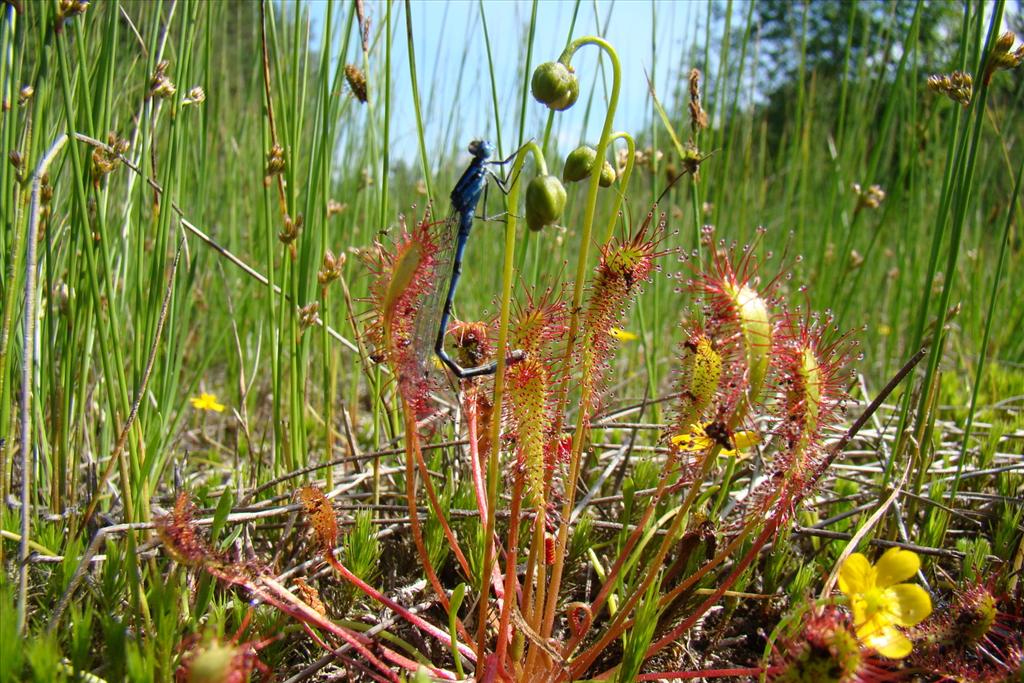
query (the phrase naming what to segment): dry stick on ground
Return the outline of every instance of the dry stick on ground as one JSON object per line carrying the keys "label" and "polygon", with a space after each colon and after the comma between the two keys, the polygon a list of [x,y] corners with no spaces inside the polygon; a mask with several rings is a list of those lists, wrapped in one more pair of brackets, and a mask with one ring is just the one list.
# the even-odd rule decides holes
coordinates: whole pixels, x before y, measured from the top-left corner
{"label": "dry stick on ground", "polygon": [[837,559],[833,568],[823,586],[820,597],[825,598],[830,595],[838,578],[839,570],[847,558],[853,553],[860,541],[870,532],[885,513],[896,501],[906,481],[910,468],[909,460],[904,469],[899,481],[884,502],[880,504],[864,524],[853,535]]}
{"label": "dry stick on ground", "polygon": [[[311,664],[301,671],[284,681],[284,683],[299,683],[312,677],[334,660],[352,649],[350,645],[346,643],[330,652]],[[363,632],[364,636],[371,637],[390,628],[398,621],[399,617],[394,615]],[[434,598],[406,609],[411,613],[418,614],[432,608],[437,603]]]}
{"label": "dry stick on ground", "polygon": [[[884,548],[899,548],[920,554],[940,557],[957,560],[961,560],[966,557],[966,553],[959,551],[920,545],[911,543],[881,539],[868,539],[868,544]],[[850,540],[853,536],[852,534],[809,527],[795,526],[790,529],[792,534],[802,535],[837,540]],[[1005,562],[1005,558],[1000,558],[994,555],[987,555],[986,559],[992,561]]]}
{"label": "dry stick on ground", "polygon": [[29,222],[29,228],[26,234],[25,287],[23,322],[23,349],[20,418],[21,516],[21,540],[19,544],[19,576],[16,633],[23,634],[26,627],[29,543],[30,531],[31,476],[34,469],[31,454],[31,383],[36,341],[36,325],[37,315],[35,307],[37,234],[40,217],[40,198],[42,179],[55,157],[67,142],[67,134],[61,134],[40,161],[33,173]]}
{"label": "dry stick on ground", "polygon": [[[151,522],[109,525],[98,530],[71,578],[53,613],[47,626],[47,633],[52,633],[59,623],[62,615],[75,591],[84,577],[85,571],[98,551],[100,545],[109,536],[122,533],[153,529],[156,525]],[[272,508],[248,512],[228,514],[224,523],[243,523],[290,513],[302,509],[302,504],[290,504]],[[211,516],[194,520],[193,524],[199,527],[212,526],[215,517]]]}

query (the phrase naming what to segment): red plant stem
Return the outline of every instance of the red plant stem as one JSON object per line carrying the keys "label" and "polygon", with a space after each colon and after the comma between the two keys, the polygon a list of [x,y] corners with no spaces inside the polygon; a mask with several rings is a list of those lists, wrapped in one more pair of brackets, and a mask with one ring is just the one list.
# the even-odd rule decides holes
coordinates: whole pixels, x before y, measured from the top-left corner
{"label": "red plant stem", "polygon": [[505,655],[510,638],[509,629],[510,611],[516,599],[517,558],[518,554],[519,532],[524,474],[521,469],[517,474],[513,485],[506,555],[504,592],[505,597],[501,607],[497,637],[497,644],[495,656],[496,664],[504,668]]}
{"label": "red plant stem", "polygon": [[466,577],[472,577],[468,563],[444,515],[433,486],[430,480],[430,474],[423,458],[421,448],[414,449],[417,462],[432,510],[436,517],[448,542],[449,546],[460,565]]}
{"label": "red plant stem", "polygon": [[[486,529],[488,516],[487,495],[485,491],[478,442],[478,403],[474,400],[468,400],[465,405],[465,412],[467,424],[468,446],[469,447],[471,468],[478,509],[481,516],[481,526]],[[496,597],[500,600],[504,597],[501,574],[496,564],[492,567],[491,578]],[[467,576],[471,575],[467,571]]]}
{"label": "red plant stem", "polygon": [[[413,540],[427,577],[444,610],[450,612],[450,602],[433,568],[424,544],[419,522],[416,501],[416,471],[414,462],[419,451],[419,438],[413,411],[403,400],[403,414],[405,419],[406,443],[406,497]],[[456,620],[456,625],[463,639],[472,642],[460,621]],[[445,633],[442,641],[450,647],[450,637]],[[328,557],[333,557],[333,553],[327,553]]]}
{"label": "red plant stem", "polygon": [[[572,671],[585,671],[610,643],[622,633],[629,623],[627,617],[657,577],[666,556],[678,533],[680,527],[687,516],[686,511],[689,510],[700,489],[699,483],[704,477],[700,476],[694,482],[674,518],[654,558],[647,566],[647,574],[620,608],[604,634],[575,659]],[[566,647],[564,656],[568,657],[571,651]],[[711,457],[717,453],[717,448],[711,451]],[[579,642],[578,636],[572,641]],[[587,629],[581,629],[584,633]]]}
{"label": "red plant stem", "polygon": [[[386,659],[411,672],[416,672],[422,666],[420,662],[411,660],[385,646],[381,646],[382,653]],[[324,642],[309,623],[303,622],[302,627],[315,643],[329,653],[335,654],[336,648]],[[376,674],[356,660],[352,660],[342,655],[335,655],[340,659],[347,660],[376,680],[389,680]],[[456,676],[452,672],[429,666],[427,668],[435,678],[440,678],[446,680],[455,680]],[[362,634],[355,633],[358,638]],[[389,679],[394,680],[393,674]],[[368,643],[373,641],[365,639]]]}
{"label": "red plant stem", "polygon": [[325,642],[308,622],[302,622],[301,627],[310,637],[316,644],[326,651],[331,652],[334,648]]}
{"label": "red plant stem", "polygon": [[260,577],[260,585],[248,578],[230,577],[223,574],[211,572],[223,579],[245,587],[261,600],[273,606],[282,612],[305,624],[311,623],[345,641],[370,663],[396,683],[399,678],[364,645],[365,638],[331,622],[288,591],[285,587],[269,577]]}
{"label": "red plant stem", "polygon": [[[756,522],[752,520],[735,536],[731,542],[711,559],[681,583],[659,599],[659,606],[664,607],[669,604],[680,594],[691,587],[713,569],[722,563],[744,540],[749,529]],[[630,619],[621,623],[613,635],[617,637],[620,633],[632,626],[634,620]]]}
{"label": "red plant stem", "polygon": [[370,669],[356,659],[342,654],[337,654],[336,658],[342,662],[346,667],[360,671],[369,677],[371,680],[379,682],[388,680],[375,673]]}
{"label": "red plant stem", "polygon": [[[450,634],[433,625],[375,589],[355,575],[337,560],[332,553],[325,553],[325,560],[347,581],[356,587],[368,596],[389,608],[411,624],[419,628],[441,642],[446,646],[450,647],[451,641]],[[458,643],[459,651],[471,661],[476,661],[475,653],[463,643]]]}
{"label": "red plant stem", "polygon": [[645,654],[645,659],[650,657],[664,647],[675,640],[695,623],[710,608],[719,601],[723,594],[731,587],[758,555],[769,539],[778,531],[783,515],[777,514],[772,516],[764,529],[754,542],[751,548],[722,583],[690,616],[649,647]]}
{"label": "red plant stem", "polygon": [[482,527],[486,528],[488,512],[486,502],[486,492],[482,470],[478,442],[478,406],[476,401],[467,401],[465,410],[467,425],[471,469],[478,510],[480,514]]}
{"label": "red plant stem", "polygon": [[683,592],[687,590],[723,561],[742,543],[749,531],[759,520],[753,517],[737,534],[729,544],[685,580],[661,597],[659,605],[663,607],[668,605]]}
{"label": "red plant stem", "polygon": [[[539,632],[545,593],[545,553],[544,549],[545,511],[540,509],[534,524],[534,530],[527,565],[527,571],[524,583],[524,592],[521,603],[524,618],[535,631]],[[524,636],[520,632],[514,645],[513,658],[520,662],[525,640]],[[537,657],[536,648],[531,648],[526,661],[525,671],[534,671],[532,667]],[[533,589],[536,584],[536,595],[534,598]]]}
{"label": "red plant stem", "polygon": [[[674,464],[674,457],[670,455],[656,489],[639,522],[629,536],[623,548],[616,558],[597,596],[590,606],[590,613],[596,618],[615,584],[618,574],[641,537],[649,521],[668,486],[669,475]],[[593,620],[584,627],[569,641],[563,652],[563,656],[569,656],[588,633]]]}

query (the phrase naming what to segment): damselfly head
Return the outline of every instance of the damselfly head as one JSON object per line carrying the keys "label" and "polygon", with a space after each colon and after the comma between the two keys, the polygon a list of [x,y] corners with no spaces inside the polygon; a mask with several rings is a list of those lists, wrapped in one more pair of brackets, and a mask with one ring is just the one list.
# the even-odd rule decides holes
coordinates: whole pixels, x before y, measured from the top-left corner
{"label": "damselfly head", "polygon": [[478,139],[470,142],[467,150],[475,157],[482,160],[486,159],[492,156],[494,152],[494,146],[488,141]]}

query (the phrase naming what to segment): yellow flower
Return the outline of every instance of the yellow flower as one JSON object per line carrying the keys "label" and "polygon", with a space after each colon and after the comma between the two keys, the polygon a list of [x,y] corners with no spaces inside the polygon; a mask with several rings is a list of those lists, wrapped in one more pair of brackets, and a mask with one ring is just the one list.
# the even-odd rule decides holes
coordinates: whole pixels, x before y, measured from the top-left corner
{"label": "yellow flower", "polygon": [[933,611],[929,594],[917,584],[899,583],[913,576],[920,568],[920,559],[915,552],[890,547],[873,566],[863,554],[855,553],[846,559],[840,569],[838,582],[841,591],[848,597],[858,637],[866,645],[885,657],[899,659],[907,656],[912,651],[912,642],[894,626],[915,626]]}
{"label": "yellow flower", "polygon": [[609,330],[609,335],[619,341],[623,342],[634,341],[638,339],[638,335],[617,327],[614,327]]}
{"label": "yellow flower", "polygon": [[199,397],[194,397],[190,398],[191,405],[198,410],[202,410],[218,412],[223,412],[225,409],[225,405],[218,403],[215,395],[206,392],[202,392]]}
{"label": "yellow flower", "polygon": [[699,453],[707,451],[717,444],[723,446],[718,455],[732,456],[736,455],[738,451],[746,450],[759,442],[759,436],[753,431],[742,431],[729,433],[725,426],[718,422],[709,422],[702,425],[696,424],[692,425],[689,432],[671,437],[670,442],[682,453]]}

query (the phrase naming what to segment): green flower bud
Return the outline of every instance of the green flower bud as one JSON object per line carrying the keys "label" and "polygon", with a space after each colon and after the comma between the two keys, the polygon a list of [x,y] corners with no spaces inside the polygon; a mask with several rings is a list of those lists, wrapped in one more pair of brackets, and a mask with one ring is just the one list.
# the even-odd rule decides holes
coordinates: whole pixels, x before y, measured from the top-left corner
{"label": "green flower bud", "polygon": [[546,225],[554,224],[559,220],[565,207],[567,196],[566,190],[560,181],[554,176],[547,175],[535,177],[528,185],[526,191],[526,217],[528,226],[531,230],[538,231]]}
{"label": "green flower bud", "polygon": [[193,683],[209,683],[228,680],[231,675],[237,672],[234,662],[235,657],[239,655],[239,648],[229,643],[221,643],[216,639],[207,644],[199,646],[191,655],[184,670],[187,672],[187,680]]}
{"label": "green flower bud", "polygon": [[568,182],[577,182],[583,180],[589,176],[594,163],[596,159],[596,150],[591,147],[586,145],[582,145],[571,152],[566,158],[563,170],[563,181]]}
{"label": "green flower bud", "polygon": [[609,187],[615,182],[617,175],[611,163],[605,160],[601,171],[599,183],[601,187]]}
{"label": "green flower bud", "polygon": [[[596,150],[588,146],[584,145],[574,150],[567,156],[563,170],[563,181],[568,182],[578,182],[589,177],[597,156]],[[602,169],[599,182],[601,187],[608,187],[613,184],[617,176],[612,164],[605,160]]]}
{"label": "green flower bud", "polygon": [[575,103],[579,95],[579,82],[572,70],[566,65],[560,62],[547,62],[538,66],[534,72],[531,82],[531,91],[536,100],[557,111],[561,111],[570,107]]}

